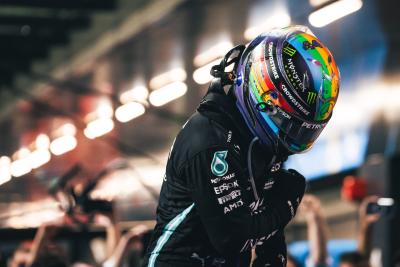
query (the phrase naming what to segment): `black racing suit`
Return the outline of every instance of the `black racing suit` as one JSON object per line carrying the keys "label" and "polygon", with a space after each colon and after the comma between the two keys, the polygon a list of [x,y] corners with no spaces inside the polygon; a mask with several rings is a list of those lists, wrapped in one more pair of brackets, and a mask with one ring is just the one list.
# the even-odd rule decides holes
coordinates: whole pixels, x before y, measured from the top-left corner
{"label": "black racing suit", "polygon": [[[250,250],[257,246],[257,259],[253,266],[284,266],[286,251],[282,230],[293,217],[304,191],[304,178],[299,174],[277,171],[280,163],[270,148],[259,146],[235,106],[233,96],[226,95],[215,80],[196,112],[183,127],[175,140],[169,156],[157,210],[157,221],[152,239],[148,248],[143,266],[175,267],[212,266],[232,267],[237,266],[249,266]],[[299,189],[284,189],[285,193],[281,194],[273,193],[274,179],[276,175],[286,178],[294,175]],[[264,265],[277,261],[281,264]],[[271,168],[275,168],[275,172],[271,173]]]}

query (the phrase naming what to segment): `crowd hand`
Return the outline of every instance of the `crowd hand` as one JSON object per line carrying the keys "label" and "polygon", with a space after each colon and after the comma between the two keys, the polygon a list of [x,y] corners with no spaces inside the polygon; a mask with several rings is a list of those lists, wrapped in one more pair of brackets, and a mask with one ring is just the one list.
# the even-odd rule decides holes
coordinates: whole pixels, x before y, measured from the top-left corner
{"label": "crowd hand", "polygon": [[146,225],[138,225],[134,227],[129,230],[126,234],[129,236],[141,236],[146,233],[149,229]]}
{"label": "crowd hand", "polygon": [[372,247],[372,231],[371,233],[372,228],[370,226],[380,218],[379,214],[367,214],[367,208],[370,203],[376,203],[379,197],[375,196],[368,196],[363,199],[360,205],[359,210],[359,216],[360,224],[358,236],[358,247],[359,251],[369,257]]}
{"label": "crowd hand", "polygon": [[83,225],[87,225],[90,221],[90,216],[86,215],[87,214],[76,212],[74,212],[70,214],[66,214],[64,217],[64,224],[67,225],[72,225],[76,224]]}
{"label": "crowd hand", "polygon": [[367,208],[370,203],[375,203],[377,202],[379,197],[377,196],[366,196],[362,201],[359,208],[359,213],[360,223],[361,228],[368,228],[371,224],[375,222],[380,218],[380,214],[368,214],[367,212]]}
{"label": "crowd hand", "polygon": [[305,194],[301,203],[299,210],[305,217],[307,224],[307,228],[308,238],[310,249],[310,260],[316,265],[320,265],[325,266],[327,261],[328,254],[327,253],[327,236],[328,228],[324,217],[322,214],[321,203],[319,199],[315,196],[309,194]]}
{"label": "crowd hand", "polygon": [[113,252],[108,258],[102,265],[104,267],[113,267],[120,266],[120,265],[125,254],[129,246],[133,241],[137,240],[142,237],[142,235],[148,231],[148,228],[144,225],[139,225],[134,227],[124,234],[120,239],[117,246],[116,247],[113,251]]}
{"label": "crowd hand", "polygon": [[316,197],[312,195],[309,194],[305,194],[299,207],[299,211],[304,215],[307,222],[313,222],[320,219],[322,217],[321,204],[320,200]]}
{"label": "crowd hand", "polygon": [[116,218],[113,212],[96,212],[94,215],[93,219],[94,223],[104,226],[111,226],[115,224],[116,224]]}
{"label": "crowd hand", "polygon": [[114,209],[112,209],[112,211],[105,212],[101,211],[97,211],[92,214],[93,222],[94,223],[102,226],[105,227],[106,235],[106,239],[107,257],[110,257],[115,249],[116,249],[118,243],[121,237],[121,233]]}
{"label": "crowd hand", "polygon": [[53,221],[41,224],[38,229],[35,235],[34,239],[30,253],[29,259],[27,263],[27,266],[31,266],[34,261],[35,261],[39,254],[46,250],[51,244],[53,239],[57,233],[60,227],[64,225],[65,221],[65,217],[61,217]]}
{"label": "crowd hand", "polygon": [[54,238],[57,233],[61,227],[62,227],[69,224],[70,219],[68,215],[63,216],[51,221],[49,221],[40,225],[37,232],[35,236],[35,240],[38,236],[42,239],[46,239],[48,240]]}

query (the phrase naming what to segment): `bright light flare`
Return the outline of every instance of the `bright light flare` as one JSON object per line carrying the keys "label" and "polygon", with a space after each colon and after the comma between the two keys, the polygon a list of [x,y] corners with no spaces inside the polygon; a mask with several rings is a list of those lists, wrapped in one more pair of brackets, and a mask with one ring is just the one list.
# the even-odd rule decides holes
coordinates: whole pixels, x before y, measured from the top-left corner
{"label": "bright light flare", "polygon": [[377,204],[381,206],[393,206],[394,204],[394,199],[392,198],[380,198],[377,200]]}
{"label": "bright light flare", "polygon": [[132,102],[123,105],[117,108],[115,114],[117,120],[123,123],[127,122],[135,118],[140,116],[145,113],[145,109],[143,105],[137,102]]}
{"label": "bright light flare", "polygon": [[75,137],[71,135],[67,135],[56,138],[52,141],[50,145],[50,152],[57,156],[68,152],[74,149],[77,145],[77,141]]}
{"label": "bright light flare", "polygon": [[100,102],[100,103],[95,112],[97,118],[111,118],[113,115],[113,109],[109,99],[102,99]]}
{"label": "bright light flare", "polygon": [[244,36],[246,40],[251,40],[253,39],[262,33],[263,33],[274,28],[283,28],[289,26],[291,22],[291,19],[289,15],[286,11],[278,11],[280,12],[275,12],[271,17],[267,18],[264,22],[259,25],[247,28],[244,33]]}
{"label": "bright light flare", "polygon": [[182,82],[186,79],[187,75],[185,70],[181,68],[177,68],[169,71],[156,76],[151,79],[149,84],[152,89],[157,89],[163,86],[172,82],[178,82],[176,81]]}
{"label": "bright light flare", "polygon": [[201,85],[204,84],[205,84],[211,81],[213,77],[212,76],[210,73],[211,67],[220,63],[221,59],[221,58],[209,63],[208,64],[197,69],[193,72],[193,78],[196,83]]}
{"label": "bright light flare", "polygon": [[314,7],[317,7],[326,3],[331,0],[309,0],[310,5]]}
{"label": "bright light flare", "polygon": [[194,61],[194,65],[198,67],[203,66],[211,61],[216,60],[214,59],[224,56],[232,47],[233,49],[233,45],[232,43],[228,41],[224,41],[217,44],[211,47],[205,51],[195,56]]}
{"label": "bright light flare", "polygon": [[312,26],[317,27],[323,27],[345,16],[357,11],[362,7],[363,3],[361,0],[340,0],[315,11],[309,15],[309,21]]}
{"label": "bright light flare", "polygon": [[151,92],[149,96],[149,99],[150,103],[154,106],[161,106],[166,104],[184,95],[187,91],[187,86],[185,83],[181,82],[174,82]]}
{"label": "bright light flare", "polygon": [[10,158],[5,156],[1,156],[3,157],[0,157],[0,185],[5,183],[9,181],[11,178],[11,172],[10,168],[11,162]]}
{"label": "bright light flare", "polygon": [[67,123],[65,124],[58,129],[57,132],[59,132],[59,135],[64,135],[62,136],[67,135],[74,136],[76,133],[76,127],[71,123]]}
{"label": "bright light flare", "polygon": [[92,139],[99,137],[108,133],[112,131],[114,127],[114,123],[112,119],[108,118],[99,118],[88,123],[86,128],[84,130],[84,134],[87,138]]}
{"label": "bright light flare", "polygon": [[135,176],[132,177],[132,171],[122,170],[124,171],[118,171],[112,174],[106,178],[100,181],[98,185],[89,195],[94,199],[99,199],[111,201],[116,198],[134,194],[135,193],[142,193],[139,191],[143,191],[143,188]]}
{"label": "bright light flare", "polygon": [[137,86],[132,89],[124,92],[120,95],[120,99],[121,103],[126,104],[130,102],[136,101],[141,102],[145,102],[148,96],[148,89],[144,86]]}
{"label": "bright light flare", "polygon": [[36,139],[35,141],[35,145],[37,149],[44,149],[44,150],[49,148],[50,144],[50,138],[45,134],[39,134]]}
{"label": "bright light flare", "polygon": [[38,149],[30,153],[29,159],[31,166],[34,169],[38,168],[43,165],[50,161],[51,157],[51,156],[50,152],[46,149]]}
{"label": "bright light flare", "polygon": [[29,159],[30,153],[29,149],[23,147],[16,152],[16,159],[12,162],[10,167],[11,173],[11,175],[15,177],[19,177],[24,175],[28,173],[32,170],[31,164]]}

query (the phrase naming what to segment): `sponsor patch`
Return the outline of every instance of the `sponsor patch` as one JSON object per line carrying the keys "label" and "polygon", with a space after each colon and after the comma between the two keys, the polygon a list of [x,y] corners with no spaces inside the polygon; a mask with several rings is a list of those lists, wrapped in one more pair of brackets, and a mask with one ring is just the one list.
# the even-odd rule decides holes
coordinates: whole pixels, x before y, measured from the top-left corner
{"label": "sponsor patch", "polygon": [[211,179],[211,183],[216,184],[222,181],[226,181],[230,180],[235,177],[235,173],[231,173],[222,177],[218,177]]}
{"label": "sponsor patch", "polygon": [[227,143],[230,143],[232,138],[232,132],[233,131],[229,130],[227,139]]}
{"label": "sponsor patch", "polygon": [[244,205],[244,203],[242,199],[239,200],[231,204],[225,206],[224,209],[224,214],[225,214],[229,213],[235,209],[236,209]]}
{"label": "sponsor patch", "polygon": [[230,189],[239,187],[238,181],[237,180],[233,181],[235,182],[225,183],[219,186],[215,187],[214,188],[215,193],[217,194],[221,194],[225,191],[226,191]]}
{"label": "sponsor patch", "polygon": [[226,159],[228,151],[226,150],[224,151],[218,151],[214,153],[213,159],[211,165],[211,170],[213,174],[217,176],[221,176],[225,175],[228,171],[228,164],[226,161]]}
{"label": "sponsor patch", "polygon": [[264,188],[262,189],[267,190],[268,190],[272,188],[274,184],[274,180],[270,180],[268,181],[264,184]]}
{"label": "sponsor patch", "polygon": [[233,200],[240,196],[241,196],[241,191],[239,190],[235,190],[233,191],[227,195],[223,196],[219,198],[218,199],[219,204],[223,204],[231,200]]}

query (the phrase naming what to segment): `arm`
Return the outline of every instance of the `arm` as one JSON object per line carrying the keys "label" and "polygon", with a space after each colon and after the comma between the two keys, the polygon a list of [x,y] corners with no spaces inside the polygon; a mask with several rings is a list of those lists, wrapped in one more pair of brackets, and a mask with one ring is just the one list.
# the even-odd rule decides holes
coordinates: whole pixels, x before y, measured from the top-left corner
{"label": "arm", "polygon": [[196,208],[211,241],[214,247],[222,254],[236,253],[253,246],[256,240],[265,240],[272,236],[276,231],[283,229],[294,216],[301,198],[304,192],[305,180],[301,175],[287,172],[282,176],[291,176],[292,182],[299,185],[282,192],[283,199],[276,199],[267,205],[263,212],[252,213],[250,209],[250,198],[244,184],[249,178],[241,165],[238,152],[222,147],[215,147],[199,153],[183,167],[183,174],[188,181]]}
{"label": "arm", "polygon": [[46,246],[50,240],[50,239],[54,234],[56,230],[57,226],[52,224],[42,224],[38,229],[35,235],[32,246],[29,259],[27,263],[27,266],[31,266],[35,261],[38,257],[39,255],[45,251]]}
{"label": "arm", "polygon": [[310,259],[314,266],[325,266],[327,262],[328,258],[327,249],[327,225],[325,219],[322,214],[321,207],[319,199],[312,195],[305,195],[303,199],[302,204],[300,207],[300,211],[304,212],[306,220],[308,233],[308,238],[310,246]]}
{"label": "arm", "polygon": [[100,213],[96,214],[95,220],[101,225],[105,226],[106,236],[107,257],[110,257],[111,255],[114,251],[117,246],[119,240],[121,236],[119,226],[116,220],[115,216],[116,215],[112,212],[108,213]]}
{"label": "arm", "polygon": [[372,224],[380,218],[379,214],[367,214],[367,207],[369,203],[373,203],[378,200],[378,196],[369,196],[364,199],[361,203],[359,210],[359,217],[360,223],[358,237],[358,250],[363,254],[369,257],[372,247]]}
{"label": "arm", "polygon": [[118,243],[111,255],[102,265],[104,267],[116,267],[121,266],[123,258],[125,256],[129,246],[130,242],[141,237],[148,229],[144,226],[142,225],[138,225],[125,234],[120,238]]}

